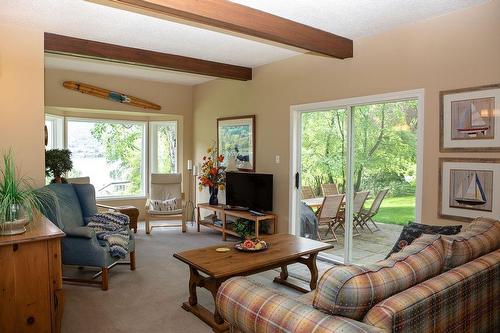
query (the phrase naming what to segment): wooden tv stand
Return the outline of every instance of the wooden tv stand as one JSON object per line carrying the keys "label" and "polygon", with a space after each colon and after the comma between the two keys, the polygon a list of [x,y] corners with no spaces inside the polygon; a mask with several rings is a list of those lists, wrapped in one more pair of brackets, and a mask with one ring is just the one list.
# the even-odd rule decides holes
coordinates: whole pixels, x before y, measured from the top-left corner
{"label": "wooden tv stand", "polygon": [[[271,212],[261,216],[252,215],[249,211],[242,211],[226,209],[224,205],[210,205],[207,203],[201,203],[197,205],[197,229],[200,233],[200,225],[222,232],[222,238],[225,242],[227,234],[239,237],[239,235],[231,229],[226,227],[226,219],[228,216],[246,219],[255,222],[255,237],[259,238],[259,224],[263,221],[270,221],[272,224],[272,234],[276,233],[277,216]],[[212,221],[201,218],[200,209],[205,209],[213,212],[219,215],[222,222],[222,227],[214,225]]]}

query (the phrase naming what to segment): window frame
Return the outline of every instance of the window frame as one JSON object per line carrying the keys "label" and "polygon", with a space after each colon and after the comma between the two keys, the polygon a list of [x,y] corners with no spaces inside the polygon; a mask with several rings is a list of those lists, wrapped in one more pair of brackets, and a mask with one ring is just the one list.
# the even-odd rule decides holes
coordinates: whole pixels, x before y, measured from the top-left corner
{"label": "window frame", "polygon": [[141,194],[129,195],[101,196],[96,195],[96,199],[101,202],[106,201],[125,200],[142,199],[146,199],[149,192],[149,179],[146,171],[149,170],[148,155],[148,136],[149,138],[148,129],[149,131],[148,121],[115,119],[80,117],[64,117],[65,121],[65,148],[69,149],[69,135],[68,124],[69,122],[102,123],[129,124],[139,125],[143,126],[142,147],[141,157],[142,161],[141,166],[141,176],[142,184],[141,188],[142,192]]}
{"label": "window frame", "polygon": [[62,149],[66,146],[65,137],[65,117],[51,114],[45,114],[44,125],[48,122],[52,123],[53,128],[52,133],[48,133],[48,142],[54,143],[50,148],[48,143],[47,146],[47,149]]}
{"label": "window frame", "polygon": [[158,173],[158,142],[156,132],[157,134],[157,129],[154,127],[168,124],[174,124],[175,128],[176,145],[175,158],[175,169],[173,173],[179,173],[179,124],[178,120],[162,120],[160,121],[149,121],[149,155],[149,167],[150,173]]}

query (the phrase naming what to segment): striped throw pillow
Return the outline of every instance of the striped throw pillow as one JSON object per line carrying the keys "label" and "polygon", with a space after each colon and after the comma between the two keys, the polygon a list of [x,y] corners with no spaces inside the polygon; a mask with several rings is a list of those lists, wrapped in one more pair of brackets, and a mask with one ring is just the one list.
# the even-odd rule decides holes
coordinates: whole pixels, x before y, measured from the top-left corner
{"label": "striped throw pillow", "polygon": [[445,270],[459,266],[490,252],[500,248],[500,221],[481,217],[476,219],[466,226],[463,231],[456,235],[450,236],[443,236],[443,243],[445,254]]}
{"label": "striped throw pillow", "polygon": [[178,199],[174,198],[173,199],[161,200],[150,200],[149,207],[150,210],[155,211],[166,212],[173,211],[178,209]]}
{"label": "striped throw pillow", "polygon": [[354,265],[344,266],[336,266],[324,273],[320,280],[314,297],[313,306],[318,309],[334,315],[339,315],[361,321],[371,307],[390,296],[406,289],[438,274],[443,270],[444,252],[441,240],[439,235],[424,234],[399,252],[392,255],[387,259],[371,265],[359,266]]}

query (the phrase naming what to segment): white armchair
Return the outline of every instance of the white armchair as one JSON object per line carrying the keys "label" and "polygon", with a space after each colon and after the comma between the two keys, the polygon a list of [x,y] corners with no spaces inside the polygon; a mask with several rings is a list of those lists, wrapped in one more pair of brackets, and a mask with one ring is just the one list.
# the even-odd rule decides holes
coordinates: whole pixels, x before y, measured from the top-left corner
{"label": "white armchair", "polygon": [[[187,231],[184,197],[184,193],[182,193],[182,174],[178,173],[179,174],[151,174],[151,179],[150,196],[146,202],[145,215],[146,233],[150,234],[153,228],[162,227],[181,227],[183,233]],[[175,199],[175,207],[168,207],[168,209],[162,209],[161,201],[162,202]],[[180,221],[181,223],[171,224],[173,223],[158,225],[150,225],[150,221]]]}

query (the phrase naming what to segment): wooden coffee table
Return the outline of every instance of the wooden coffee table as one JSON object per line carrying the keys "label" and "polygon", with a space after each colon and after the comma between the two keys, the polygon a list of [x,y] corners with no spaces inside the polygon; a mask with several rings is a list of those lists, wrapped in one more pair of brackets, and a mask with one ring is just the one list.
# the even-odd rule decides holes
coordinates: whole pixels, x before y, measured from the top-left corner
{"label": "wooden coffee table", "polygon": [[[229,243],[186,251],[174,254],[174,257],[188,264],[190,269],[189,290],[189,301],[182,304],[182,308],[193,313],[213,328],[217,332],[224,332],[228,330],[228,326],[218,312],[217,308],[212,312],[197,303],[196,287],[203,287],[210,291],[215,301],[218,289],[225,280],[235,276],[246,276],[281,267],[280,276],[275,278],[275,282],[283,284],[303,292],[309,291],[288,281],[287,265],[301,263],[307,266],[311,274],[311,280],[309,284],[310,290],[314,290],[317,286],[318,274],[316,263],[316,258],[319,252],[333,248],[333,245],[313,240],[286,234],[277,234],[261,237],[270,245],[267,250],[253,253],[241,252],[234,248],[234,243]],[[220,247],[228,247],[231,251],[222,253],[214,251]]]}

